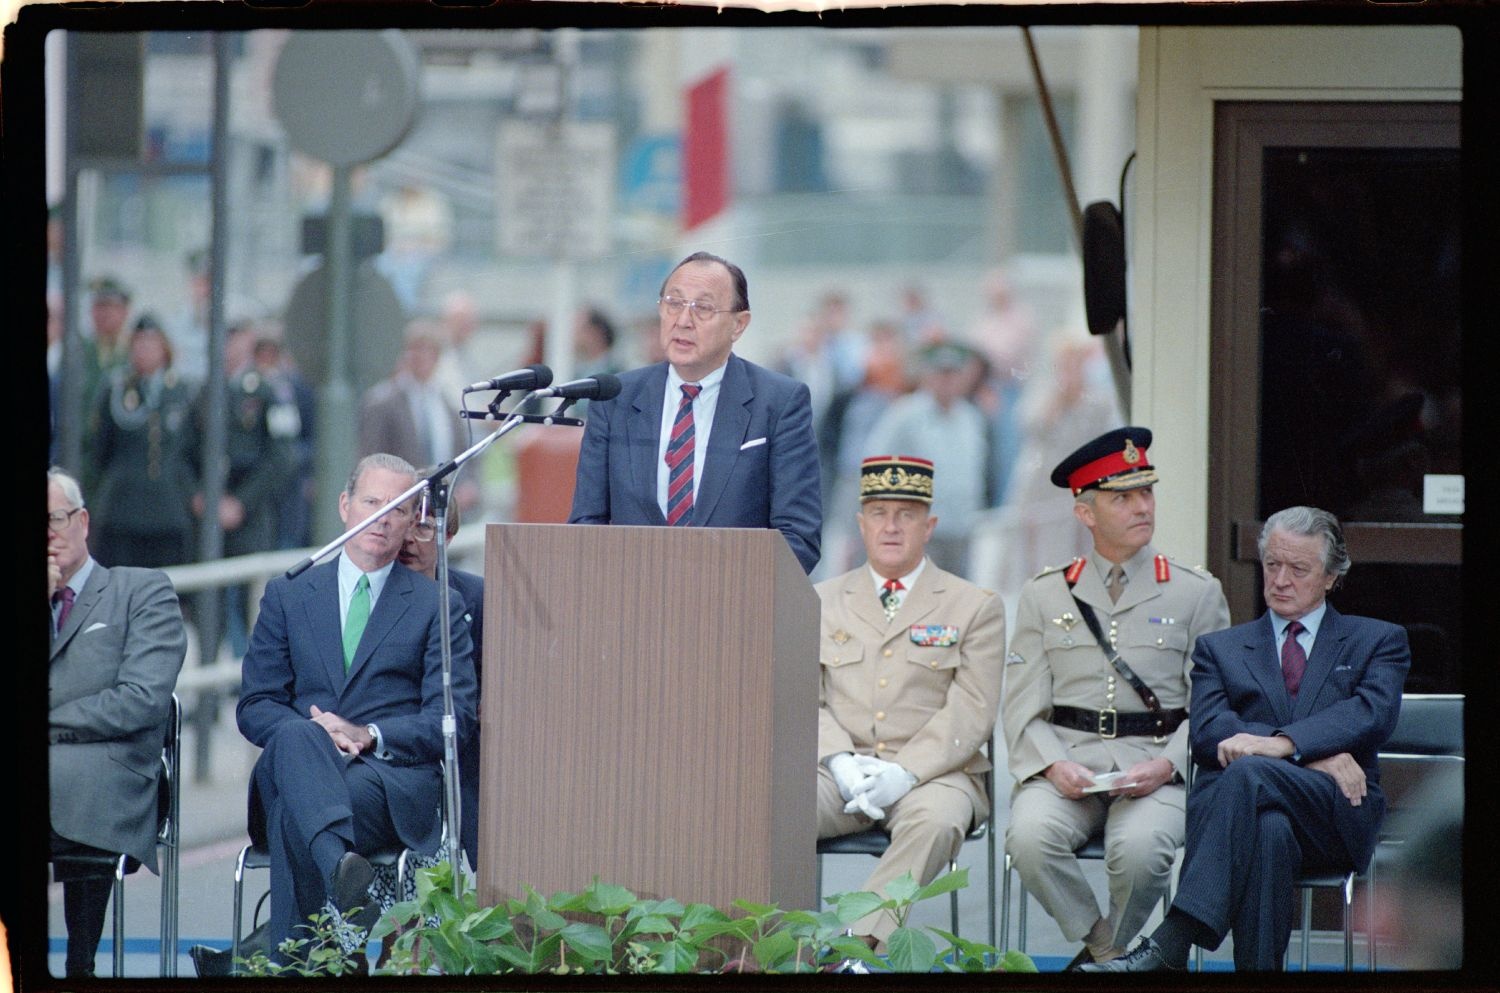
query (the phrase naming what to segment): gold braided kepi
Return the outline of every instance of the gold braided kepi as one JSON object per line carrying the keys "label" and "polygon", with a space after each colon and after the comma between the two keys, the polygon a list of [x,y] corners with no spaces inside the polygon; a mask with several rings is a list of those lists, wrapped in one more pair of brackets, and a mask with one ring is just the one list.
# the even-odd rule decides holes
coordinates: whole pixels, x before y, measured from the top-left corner
{"label": "gold braided kepi", "polygon": [[914,500],[930,505],[932,501],[934,470],[934,462],[922,458],[904,455],[883,455],[865,458],[861,463],[860,502],[876,499]]}

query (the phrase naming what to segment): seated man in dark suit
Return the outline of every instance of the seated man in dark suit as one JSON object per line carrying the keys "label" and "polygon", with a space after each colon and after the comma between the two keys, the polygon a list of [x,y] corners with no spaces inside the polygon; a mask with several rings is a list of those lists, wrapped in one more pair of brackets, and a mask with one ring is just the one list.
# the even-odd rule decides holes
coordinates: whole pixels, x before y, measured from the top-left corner
{"label": "seated man in dark suit", "polygon": [[[53,634],[49,656],[49,751],[51,852],[54,856],[127,854],[156,872],[160,759],[175,683],[185,657],[186,637],[176,594],[166,575],[154,569],[104,567],[91,557],[88,545],[89,516],[77,481],[58,469],[48,471],[48,584]],[[110,876],[67,877],[59,870],[58,878],[64,883],[64,912],[68,938],[65,967],[67,977],[91,976],[113,883]]]}
{"label": "seated man in dark suit", "polygon": [[[461,602],[472,643],[471,657],[475,675],[476,720],[471,734],[459,744],[461,799],[460,842],[472,869],[477,871],[477,842],[480,734],[479,720],[482,684],[482,648],[484,593],[482,576],[449,566],[448,582],[453,594],[451,602]],[[404,566],[431,579],[436,579],[437,562],[436,521],[429,513],[414,522],[403,544],[398,560]],[[447,539],[450,543],[460,529],[461,515],[456,505],[450,504],[446,521]],[[430,475],[430,470],[423,469],[422,475]]]}
{"label": "seated man in dark suit", "polygon": [[1195,651],[1190,713],[1191,747],[1198,772],[1187,803],[1186,848],[1178,892],[1163,924],[1126,957],[1082,966],[1082,971],[1146,971],[1183,968],[1193,943],[1212,950],[1232,931],[1237,970],[1278,970],[1290,936],[1293,881],[1300,872],[1363,871],[1369,863],[1384,810],[1376,752],[1395,728],[1410,657],[1405,629],[1383,621],[1340,614],[1324,600],[1351,566],[1338,521],[1324,510],[1295,506],[1270,516],[1259,541],[1268,614],[1255,621],[1199,637]]}
{"label": "seated man in dark suit", "polygon": [[579,459],[570,523],[779,529],[808,573],[819,562],[822,525],[819,468],[808,387],[737,357],[731,350],[750,322],[747,282],[739,266],[702,251],[688,257],[666,277],[659,296],[660,340],[666,361],[621,375],[621,393],[613,400],[591,404]]}
{"label": "seated man in dark suit", "polygon": [[[374,872],[364,855],[396,846],[432,851],[440,842],[444,700],[437,584],[395,562],[413,514],[409,503],[350,539],[336,560],[310,569],[294,579],[278,577],[268,584],[244,664],[237,723],[248,740],[264,749],[254,771],[252,786],[264,810],[271,861],[270,943],[275,948],[329,900],[340,913],[359,908],[354,925],[369,926],[374,911],[366,893]],[[338,503],[343,522],[351,527],[364,521],[416,481],[415,469],[395,456],[379,453],[361,459]],[[475,714],[474,681],[468,628],[457,600],[452,605],[452,694],[460,741],[471,732]]]}

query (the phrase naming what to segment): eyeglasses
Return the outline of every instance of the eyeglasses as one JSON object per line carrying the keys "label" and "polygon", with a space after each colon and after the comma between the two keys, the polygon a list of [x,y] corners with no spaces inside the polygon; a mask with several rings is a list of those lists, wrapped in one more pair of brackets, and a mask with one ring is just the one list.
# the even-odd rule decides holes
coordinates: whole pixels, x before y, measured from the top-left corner
{"label": "eyeglasses", "polygon": [[436,532],[436,525],[432,520],[428,519],[412,525],[410,529],[410,533],[418,542],[430,542],[435,538]]}
{"label": "eyeglasses", "polygon": [[84,510],[80,507],[65,512],[61,511],[48,512],[48,529],[54,533],[60,533],[68,527],[73,516]]}
{"label": "eyeglasses", "polygon": [[693,321],[707,320],[719,313],[737,312],[736,308],[715,309],[709,301],[687,300],[669,295],[665,295],[658,298],[659,307],[666,313],[675,317],[687,308]]}

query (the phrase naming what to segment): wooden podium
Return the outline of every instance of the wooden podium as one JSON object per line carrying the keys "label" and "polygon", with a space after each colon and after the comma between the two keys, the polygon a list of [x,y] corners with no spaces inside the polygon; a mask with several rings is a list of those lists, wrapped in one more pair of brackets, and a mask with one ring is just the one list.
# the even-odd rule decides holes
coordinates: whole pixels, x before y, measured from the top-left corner
{"label": "wooden podium", "polygon": [[781,534],[773,530],[514,524],[487,526],[479,832],[481,902],[497,902],[529,885],[542,893],[585,888],[595,875],[647,897],[709,903],[727,911],[735,898],[814,909],[819,600]]}

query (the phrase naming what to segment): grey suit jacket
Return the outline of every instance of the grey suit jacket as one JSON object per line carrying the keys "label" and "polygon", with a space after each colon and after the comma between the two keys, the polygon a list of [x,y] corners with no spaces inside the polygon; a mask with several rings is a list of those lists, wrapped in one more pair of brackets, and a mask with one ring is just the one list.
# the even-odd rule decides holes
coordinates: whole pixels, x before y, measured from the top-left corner
{"label": "grey suit jacket", "polygon": [[50,815],[52,828],[68,839],[109,851],[127,853],[154,871],[156,867],[157,791],[161,752],[174,686],[185,656],[186,638],[177,596],[166,575],[156,570],[123,567],[108,569],[96,563],[63,628],[52,641],[49,662],[49,735]]}

